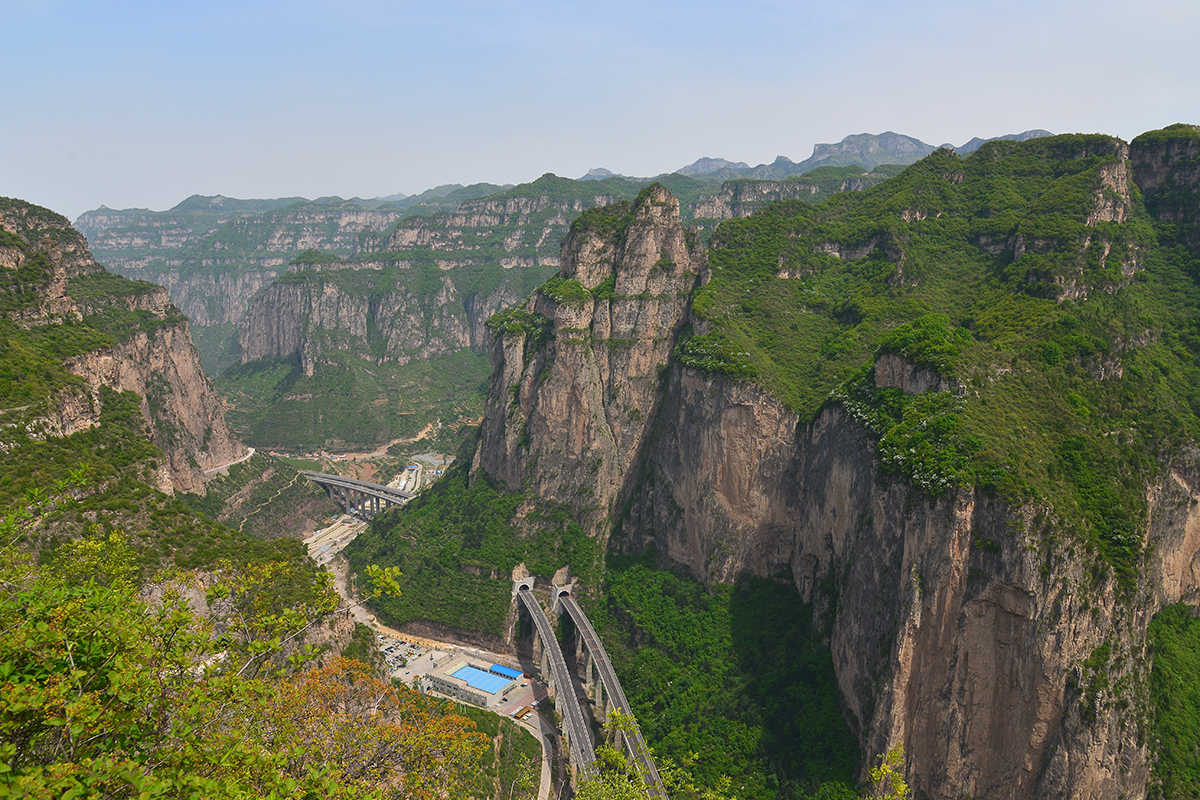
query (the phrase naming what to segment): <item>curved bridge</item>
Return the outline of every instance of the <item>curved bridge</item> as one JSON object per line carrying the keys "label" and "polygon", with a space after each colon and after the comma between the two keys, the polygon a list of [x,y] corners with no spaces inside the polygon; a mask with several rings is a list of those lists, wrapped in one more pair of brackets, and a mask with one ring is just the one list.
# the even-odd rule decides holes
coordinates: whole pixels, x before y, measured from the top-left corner
{"label": "curved bridge", "polygon": [[526,584],[517,589],[517,596],[530,614],[542,643],[542,649],[549,661],[553,688],[562,688],[555,692],[558,699],[556,707],[562,714],[564,733],[571,762],[578,773],[585,773],[591,770],[595,757],[590,731],[575,695],[574,687],[558,642],[539,602]]}
{"label": "curved bridge", "polygon": [[[633,714],[601,641],[582,609],[576,602],[567,588],[556,589],[556,604],[562,607],[574,622],[580,639],[588,654],[588,676],[591,683],[593,667],[600,677],[600,683],[597,689],[597,701],[601,708],[613,707],[633,721]],[[635,720],[632,728],[622,734],[626,748],[639,765],[651,797],[666,799],[668,797]]]}
{"label": "curved bridge", "polygon": [[416,495],[382,485],[319,472],[301,471],[302,475],[325,489],[330,498],[341,504],[348,514],[352,509],[365,516],[372,516],[387,507],[402,505]]}

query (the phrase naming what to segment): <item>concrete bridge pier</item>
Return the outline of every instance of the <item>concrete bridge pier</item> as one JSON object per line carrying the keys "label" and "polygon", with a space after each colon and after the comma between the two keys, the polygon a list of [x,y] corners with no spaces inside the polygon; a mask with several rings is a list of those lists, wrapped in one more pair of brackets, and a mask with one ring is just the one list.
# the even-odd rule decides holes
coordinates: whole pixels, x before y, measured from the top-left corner
{"label": "concrete bridge pier", "polygon": [[392,506],[401,505],[416,495],[382,485],[331,474],[305,471],[301,474],[322,487],[330,498],[341,505],[344,512],[349,513],[351,508],[364,517],[370,517]]}

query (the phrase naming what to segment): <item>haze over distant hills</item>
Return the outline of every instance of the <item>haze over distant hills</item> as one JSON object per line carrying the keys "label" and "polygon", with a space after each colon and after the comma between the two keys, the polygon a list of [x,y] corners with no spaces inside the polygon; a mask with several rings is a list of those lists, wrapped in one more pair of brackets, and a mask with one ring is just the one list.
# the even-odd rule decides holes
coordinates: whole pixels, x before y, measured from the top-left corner
{"label": "haze over distant hills", "polygon": [[744,162],[733,163],[721,158],[702,158],[675,171],[681,174],[724,179],[752,178],[777,180],[807,172],[819,166],[840,166],[859,165],[869,170],[881,164],[911,164],[942,147],[948,147],[963,155],[973,152],[986,141],[1001,140],[1023,141],[1053,135],[1047,130],[1035,129],[1023,132],[984,139],[976,137],[961,146],[927,144],[915,138],[890,131],[879,134],[859,134],[847,136],[838,143],[821,143],[814,145],[813,154],[807,159],[798,163],[780,155],[771,163],[750,167]]}
{"label": "haze over distant hills", "polygon": [[[890,131],[878,134],[859,134],[847,136],[838,143],[819,143],[814,146],[812,155],[804,161],[795,162],[783,155],[778,156],[772,163],[750,167],[745,161],[733,162],[723,158],[703,157],[688,165],[678,168],[673,172],[702,179],[726,180],[744,178],[779,180],[795,175],[803,174],[819,166],[842,166],[859,165],[869,170],[882,164],[913,164],[941,147],[947,147],[963,155],[973,152],[986,141],[1003,140],[1023,141],[1053,135],[1047,130],[1033,129],[1015,134],[1008,134],[987,139],[976,137],[961,146],[948,144],[932,145],[912,137]],[[602,167],[592,169],[578,180],[592,180],[615,176],[628,177]]]}
{"label": "haze over distant hills", "polygon": [[[192,195],[167,211],[100,208],[83,214],[74,222],[100,259],[120,273],[165,284],[173,301],[188,315],[206,367],[215,374],[236,360],[235,329],[253,295],[287,269],[285,265],[306,249],[351,259],[377,250],[372,239],[408,218],[427,218],[433,227],[415,222],[404,227],[415,237],[400,249],[439,250],[444,261],[458,263],[446,248],[480,261],[481,229],[461,230],[453,246],[432,231],[459,230],[478,202],[515,188],[486,183],[464,184],[445,184],[413,195],[395,194],[368,199],[343,197],[253,199]],[[683,204],[682,216],[691,224],[710,231],[721,219],[744,215],[773,201],[799,198],[813,203],[839,191],[867,188],[937,149],[912,137],[890,132],[852,135],[835,144],[817,144],[811,157],[799,164],[781,155],[773,164],[754,167],[724,159],[702,158],[672,174],[630,179],[597,167],[577,181],[543,178],[519,188],[520,204],[553,205],[558,209],[549,228],[538,227],[538,253],[523,254],[541,266],[555,260],[560,239],[575,216],[588,207],[634,197],[643,186],[656,180],[665,183]],[[519,237],[513,229],[501,249],[506,265],[515,257]],[[1030,131],[999,138],[1028,139],[1046,132]],[[958,151],[975,150],[982,140],[975,138]],[[501,214],[507,220],[516,207]]]}

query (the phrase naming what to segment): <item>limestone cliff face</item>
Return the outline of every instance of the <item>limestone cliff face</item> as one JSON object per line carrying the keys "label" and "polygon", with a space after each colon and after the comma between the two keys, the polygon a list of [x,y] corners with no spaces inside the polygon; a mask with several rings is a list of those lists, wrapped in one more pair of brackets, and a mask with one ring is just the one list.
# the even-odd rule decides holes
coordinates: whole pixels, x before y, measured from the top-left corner
{"label": "limestone cliff face", "polygon": [[165,289],[157,286],[154,291],[130,299],[131,306],[152,312],[155,318],[173,321],[149,333],[142,329],[112,347],[95,350],[68,359],[65,363],[68,369],[88,382],[96,399],[91,407],[99,409],[98,394],[100,385],[141,395],[141,409],[155,443],[163,452],[165,462],[159,476],[160,489],[204,494],[204,472],[234,461],[246,454],[246,447],[229,431],[224,417],[222,401],[202,368],[192,340],[187,319],[181,317],[170,303]]}
{"label": "limestone cliff face", "polygon": [[532,480],[539,497],[573,507],[596,535],[606,536],[604,522],[611,515],[646,438],[660,399],[660,375],[670,358],[685,317],[686,299],[702,268],[701,257],[679,222],[679,202],[664,188],[656,184],[643,192],[631,207],[619,206],[612,212],[616,229],[601,225],[576,225],[562,246],[562,271],[557,289],[548,284],[529,299],[520,318],[532,323],[512,326],[497,336],[493,351],[494,372],[474,466],[514,490]]}
{"label": "limestone cliff face", "polygon": [[[402,219],[387,233],[365,232],[356,239],[356,259],[294,266],[295,274],[259,289],[239,316],[238,341],[243,362],[298,353],[309,374],[323,351],[339,349],[379,361],[402,363],[449,353],[464,348],[483,349],[489,340],[483,326],[488,316],[523,299],[530,285],[525,273],[547,274],[547,267],[558,266],[558,249],[571,221],[585,209],[612,201],[608,196],[557,199],[533,186],[527,195],[499,195],[465,202],[455,211]],[[459,289],[453,270],[493,269],[499,265],[507,275],[496,287],[479,292]],[[431,264],[445,272],[432,288],[405,277]],[[376,289],[393,276],[395,288],[384,292]],[[355,278],[325,276],[330,272],[355,273]]]}
{"label": "limestone cliff face", "polygon": [[[437,251],[456,251],[469,258],[471,251],[482,249],[480,238],[493,229],[507,231],[499,243],[505,253],[534,250],[539,263],[556,264],[556,250],[571,220],[588,207],[610,204],[615,198],[599,194],[585,201],[578,199],[555,200],[546,194],[528,196],[504,196],[465,201],[456,212],[439,214],[432,217],[411,217],[402,221],[378,244],[372,245],[365,238],[362,244],[363,252],[401,251],[414,247],[428,248]],[[516,264],[506,263],[501,256],[502,265],[508,267]]]}
{"label": "limestone cliff face", "polygon": [[347,257],[356,254],[363,232],[383,231],[403,215],[397,208],[367,208],[354,201],[335,200],[308,202],[298,198],[270,201],[233,201],[217,198],[193,198],[168,212],[100,209],[83,214],[75,224],[90,237],[93,249],[110,268],[127,277],[164,284],[173,303],[189,317],[192,325],[202,327],[241,322],[254,295],[287,270],[287,262],[298,252],[310,249]]}
{"label": "limestone cliff face", "polygon": [[[653,438],[616,545],[637,551],[653,542],[664,557],[708,581],[729,581],[741,574],[790,574],[798,591],[832,622],[831,644],[840,685],[867,755],[904,745],[910,782],[924,796],[947,799],[965,796],[1014,798],[1143,796],[1148,772],[1144,700],[1133,686],[1143,684],[1149,665],[1145,634],[1150,618],[1160,605],[1200,595],[1200,512],[1195,455],[1151,491],[1153,562],[1143,596],[1118,603],[1112,580],[1095,581],[1091,559],[1081,545],[1047,544],[1049,521],[1039,509],[1014,508],[981,492],[964,492],[933,502],[902,482],[879,482],[872,438],[835,405],[806,427],[764,391],[687,370],[672,370]],[[1104,642],[1118,643],[1105,670],[1113,688],[1091,695],[1085,689],[1092,674],[1080,666]]]}
{"label": "limestone cliff face", "polygon": [[257,217],[231,220],[221,231],[221,235],[205,243],[216,254],[244,249],[246,243],[253,243],[258,250],[270,253],[298,252],[310,249],[353,254],[357,251],[359,234],[366,230],[383,231],[401,217],[403,212],[396,210],[365,209],[350,201],[333,204],[307,204],[296,208],[282,209]]}
{"label": "limestone cliff face", "polygon": [[[638,552],[653,543],[662,558],[709,582],[784,573],[830,625],[830,645],[849,716],[867,756],[903,745],[907,775],[918,796],[937,798],[1143,797],[1149,772],[1146,631],[1152,615],[1167,602],[1200,600],[1200,453],[1184,454],[1165,478],[1147,489],[1150,520],[1144,582],[1132,598],[1119,599],[1115,579],[1097,571],[1092,549],[1054,534],[1060,524],[1046,507],[1016,507],[983,491],[961,490],[934,500],[900,480],[880,479],[873,435],[833,403],[807,425],[763,389],[681,367],[671,359],[677,333],[689,318],[683,295],[705,270],[678,222],[672,197],[658,187],[633,207],[625,230],[617,218],[583,217],[563,246],[561,275],[497,323],[493,376],[473,470],[507,486],[567,505],[613,549]],[[953,388],[895,355],[882,355],[875,364],[875,383],[912,393]],[[1130,175],[1122,160],[1100,176],[1091,226],[1129,212]]]}
{"label": "limestone cliff face", "polygon": [[1145,134],[1135,139],[1130,146],[1130,160],[1135,179],[1144,196],[1147,206],[1158,219],[1179,224],[1182,240],[1194,249],[1200,248],[1200,148],[1200,125],[1173,125],[1161,131]]}
{"label": "limestone cliff face", "polygon": [[251,298],[285,270],[281,259],[274,259],[272,264],[263,262],[260,267],[248,266],[240,269],[215,270],[186,274],[175,268],[155,274],[155,281],[165,286],[172,301],[189,319],[192,325],[209,326],[228,322],[235,324],[245,316]]}
{"label": "limestone cliff face", "polygon": [[719,220],[747,216],[774,202],[785,200],[803,200],[809,202],[816,202],[838,191],[860,191],[885,180],[884,175],[863,173],[860,177],[847,179],[830,189],[815,182],[795,179],[786,181],[758,180],[747,179],[725,182],[715,195],[703,197],[692,207],[694,218]]}
{"label": "limestone cliff face", "polygon": [[[92,256],[85,238],[72,229],[67,219],[46,209],[19,201],[10,201],[0,205],[0,228],[19,237],[32,246],[46,253],[53,265],[55,286],[71,277],[97,272],[103,269]],[[20,248],[6,247],[0,263],[9,268],[17,267],[28,256]],[[60,299],[64,293],[56,289],[49,293]]]}
{"label": "limestone cliff face", "polygon": [[86,380],[87,390],[68,389],[55,398],[50,416],[36,424],[45,435],[65,436],[99,424],[101,386],[141,395],[141,410],[154,442],[165,454],[159,474],[160,489],[204,493],[204,470],[238,459],[246,449],[226,428],[222,403],[200,366],[186,319],[172,306],[163,287],[143,285],[120,297],[99,297],[80,303],[68,294],[68,282],[74,278],[105,273],[92,256],[83,237],[64,218],[33,205],[11,201],[0,207],[0,228],[24,239],[31,247],[0,247],[0,264],[14,269],[37,248],[50,263],[50,279],[40,290],[37,308],[9,318],[24,327],[61,324],[65,320],[78,320],[114,304],[145,313],[155,323],[115,338],[115,344],[72,356],[63,363],[69,371]]}
{"label": "limestone cliff face", "polygon": [[194,209],[160,212],[101,209],[83,214],[75,224],[88,237],[93,250],[112,268],[122,273],[141,270],[137,277],[160,279],[160,271],[187,266],[192,272],[197,267],[227,266],[244,263],[258,263],[266,266],[282,264],[282,255],[310,249],[348,254],[356,252],[359,234],[366,230],[383,231],[403,215],[398,209],[368,209],[353,201],[301,202],[257,214],[217,204],[198,212]]}
{"label": "limestone cliff face", "polygon": [[179,251],[184,248],[198,245],[204,238],[217,230],[228,219],[218,216],[205,220],[204,224],[197,225],[193,219],[175,215],[157,214],[147,211],[142,213],[110,209],[103,206],[96,210],[87,212],[76,220],[75,226],[88,237],[91,247],[118,268],[137,268],[145,265],[149,258],[112,259],[110,255],[128,250],[156,251]]}
{"label": "limestone cliff face", "polygon": [[305,373],[311,375],[315,364],[326,349],[349,352],[381,362],[407,363],[414,359],[426,359],[465,348],[480,349],[486,341],[484,323],[495,312],[522,299],[511,283],[506,281],[486,294],[463,295],[448,276],[443,276],[432,296],[419,294],[415,288],[402,284],[387,292],[376,294],[371,290],[378,275],[369,270],[356,270],[364,284],[351,289],[320,274],[301,282],[274,282],[255,295],[237,328],[242,364],[261,359],[299,354]]}

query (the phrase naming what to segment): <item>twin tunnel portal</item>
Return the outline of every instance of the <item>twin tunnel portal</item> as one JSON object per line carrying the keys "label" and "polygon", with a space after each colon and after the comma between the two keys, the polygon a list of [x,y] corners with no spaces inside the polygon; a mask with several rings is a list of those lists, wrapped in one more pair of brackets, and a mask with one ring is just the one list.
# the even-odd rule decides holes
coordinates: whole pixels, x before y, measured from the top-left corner
{"label": "twin tunnel portal", "polygon": [[[573,771],[578,775],[591,774],[596,760],[592,727],[582,706],[591,706],[586,687],[594,687],[597,715],[602,722],[607,720],[609,710],[615,710],[626,716],[631,724],[615,733],[643,776],[652,798],[666,800],[667,794],[637,726],[624,693],[599,636],[567,587],[552,587],[553,610],[571,623],[563,627],[573,634],[575,663],[583,659],[586,666],[586,683],[581,697],[558,640],[538,598],[533,594],[534,578],[514,582],[513,594],[519,605],[519,613],[533,623],[533,653],[541,652],[541,670],[562,717],[562,736]],[[325,473],[303,472],[305,477],[321,486],[347,512],[369,517],[390,506],[403,504],[415,495],[380,485]]]}

